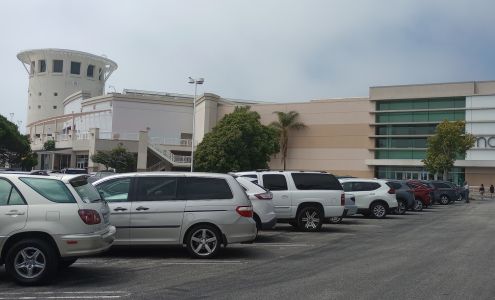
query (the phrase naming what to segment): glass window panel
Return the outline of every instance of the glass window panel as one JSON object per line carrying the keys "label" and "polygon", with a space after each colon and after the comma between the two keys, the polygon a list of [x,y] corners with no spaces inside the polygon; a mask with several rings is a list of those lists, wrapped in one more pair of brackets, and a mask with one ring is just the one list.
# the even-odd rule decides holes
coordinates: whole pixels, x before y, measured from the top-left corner
{"label": "glass window panel", "polygon": [[426,151],[414,151],[412,152],[413,156],[412,158],[415,159],[424,159],[426,156]]}
{"label": "glass window panel", "polygon": [[447,120],[451,121],[454,120],[454,113],[453,111],[449,111],[447,112],[429,112],[429,121],[437,121],[441,122],[442,121]]}
{"label": "glass window panel", "polygon": [[427,146],[427,139],[425,138],[418,138],[413,140],[414,146],[413,144],[414,148],[426,148]]}
{"label": "glass window panel", "polygon": [[9,205],[24,205],[26,204],[24,200],[17,190],[13,187],[12,188],[9,201]]}
{"label": "glass window panel", "polygon": [[174,200],[176,199],[177,183],[177,177],[167,177],[163,176],[157,177],[146,177],[138,178],[138,188],[137,188],[139,200],[142,201],[155,201]]}
{"label": "glass window panel", "polygon": [[389,109],[392,110],[409,110],[413,108],[413,101],[411,100],[403,100],[401,101],[396,101],[390,102]]}
{"label": "glass window panel", "polygon": [[388,159],[389,157],[389,151],[387,150],[377,150],[379,151],[375,151],[375,158],[378,159]]}
{"label": "glass window panel", "polygon": [[416,122],[424,122],[428,121],[428,112],[414,112],[413,115],[413,121]]}
{"label": "glass window panel", "polygon": [[390,113],[389,120],[389,122],[412,122],[412,113]]}
{"label": "glass window panel", "polygon": [[389,147],[389,143],[387,142],[391,139],[383,138],[380,138],[376,139],[375,147],[376,146],[378,148],[385,148]]}
{"label": "glass window panel", "polygon": [[286,179],[284,175],[270,174],[265,174],[267,175],[263,175],[263,187],[267,188],[267,189],[275,191],[278,190],[287,190],[287,183]]}
{"label": "glass window panel", "polygon": [[449,108],[453,108],[455,107],[453,98],[441,98],[439,99],[431,99],[429,102],[429,108],[432,109]]}
{"label": "glass window panel", "polygon": [[465,108],[466,106],[466,102],[465,98],[456,98],[454,101],[455,108]]}
{"label": "glass window panel", "polygon": [[413,102],[413,108],[416,109],[428,109],[428,100],[417,100]]}
{"label": "glass window panel", "polygon": [[0,180],[0,206],[5,205],[7,205],[12,187],[10,183],[4,180]]}
{"label": "glass window panel", "polygon": [[376,134],[379,135],[388,135],[389,133],[389,131],[390,127],[386,126],[380,126],[376,128]]}
{"label": "glass window panel", "polygon": [[390,151],[389,159],[412,159],[412,151],[410,150],[399,150],[395,151]]}
{"label": "glass window panel", "polygon": [[465,111],[455,111],[454,114],[454,119],[457,120],[465,120]]}
{"label": "glass window panel", "polygon": [[389,103],[384,101],[379,101],[381,102],[377,102],[376,106],[376,110],[380,111],[381,110],[388,110],[389,108]]}
{"label": "glass window panel", "polygon": [[395,139],[391,139],[391,144],[390,142],[391,148],[408,148],[412,147],[412,141],[411,139],[403,138],[393,138]]}
{"label": "glass window panel", "polygon": [[292,173],[291,175],[298,190],[341,190],[342,188],[339,182],[333,175],[329,174],[302,173]]}
{"label": "glass window panel", "polygon": [[78,62],[71,61],[71,64],[70,73],[73,74],[79,75],[80,74],[81,64],[82,63]]}
{"label": "glass window panel", "polygon": [[381,113],[376,115],[376,122],[379,123],[389,122],[389,113]]}
{"label": "glass window panel", "polygon": [[233,195],[228,184],[225,179],[221,178],[193,177],[189,177],[182,181],[183,183],[181,189],[183,195],[186,200],[197,200],[220,199],[232,199]]}
{"label": "glass window panel", "polygon": [[53,60],[53,67],[52,71],[55,73],[62,73],[63,71],[63,60]]}
{"label": "glass window panel", "polygon": [[96,187],[98,191],[102,194],[106,201],[111,202],[124,202],[128,201],[128,196],[130,188],[131,178],[123,178],[122,179],[118,179],[106,181],[100,184]]}
{"label": "glass window panel", "polygon": [[54,202],[59,203],[76,203],[75,199],[69,190],[62,181],[50,179],[32,178],[23,177],[19,179],[25,183],[38,193],[47,199]]}

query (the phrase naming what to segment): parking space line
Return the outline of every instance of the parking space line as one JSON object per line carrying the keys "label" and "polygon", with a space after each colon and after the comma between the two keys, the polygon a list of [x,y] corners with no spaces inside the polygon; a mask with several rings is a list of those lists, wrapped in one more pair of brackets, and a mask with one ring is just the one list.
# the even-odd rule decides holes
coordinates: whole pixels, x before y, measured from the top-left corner
{"label": "parking space line", "polygon": [[252,244],[246,244],[242,245],[243,247],[246,246],[250,246],[254,247],[258,246],[275,247],[311,247],[315,246],[313,244],[297,243],[254,243]]}
{"label": "parking space line", "polygon": [[2,296],[0,296],[0,300],[7,300],[20,299],[24,300],[37,299],[116,299],[130,296],[130,293],[123,291],[107,291],[85,292],[53,292],[47,291],[49,292],[2,292]]}

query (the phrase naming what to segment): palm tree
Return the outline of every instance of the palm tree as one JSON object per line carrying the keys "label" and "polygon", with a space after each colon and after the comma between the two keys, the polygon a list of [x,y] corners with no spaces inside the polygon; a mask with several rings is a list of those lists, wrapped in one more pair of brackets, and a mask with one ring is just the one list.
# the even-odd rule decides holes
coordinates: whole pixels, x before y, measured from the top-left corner
{"label": "palm tree", "polygon": [[307,126],[301,122],[297,122],[297,120],[299,113],[295,111],[291,111],[287,113],[279,111],[276,111],[273,113],[278,115],[278,121],[274,121],[269,125],[271,126],[279,131],[280,135],[280,143],[282,155],[283,169],[286,170],[286,162],[288,146],[288,136],[290,130],[299,130],[304,128]]}

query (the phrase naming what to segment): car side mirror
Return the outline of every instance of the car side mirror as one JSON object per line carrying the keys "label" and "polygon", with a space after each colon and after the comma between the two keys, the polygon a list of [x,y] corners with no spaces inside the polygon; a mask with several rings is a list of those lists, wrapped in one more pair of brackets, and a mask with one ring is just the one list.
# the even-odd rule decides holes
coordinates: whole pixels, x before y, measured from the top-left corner
{"label": "car side mirror", "polygon": [[103,191],[98,191],[101,199],[104,201],[106,201],[105,198]]}

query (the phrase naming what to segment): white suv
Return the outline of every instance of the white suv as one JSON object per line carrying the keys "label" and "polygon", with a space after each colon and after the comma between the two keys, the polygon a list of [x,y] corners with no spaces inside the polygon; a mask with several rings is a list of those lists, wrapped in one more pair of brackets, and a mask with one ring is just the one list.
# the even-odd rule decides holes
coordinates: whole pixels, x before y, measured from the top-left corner
{"label": "white suv", "polygon": [[323,172],[287,171],[253,171],[251,172],[237,172],[236,176],[256,178],[258,184],[270,190],[273,195],[273,201],[277,218],[277,222],[286,222],[304,231],[319,231],[324,221],[328,222],[331,217],[341,217],[344,211],[345,195],[340,183],[333,175]]}
{"label": "white suv", "polygon": [[173,172],[147,172],[145,173],[133,173],[108,176],[93,183],[97,189],[109,204],[111,212],[111,223],[117,227],[115,245],[185,245],[190,254],[196,258],[211,258],[217,254],[221,246],[233,243],[252,242],[257,236],[256,224],[253,218],[253,207],[243,189],[231,175],[208,173]]}
{"label": "white suv", "polygon": [[346,178],[344,179],[340,179],[346,193],[352,193],[355,198],[355,203],[358,207],[358,212],[366,216],[371,216],[375,218],[385,218],[387,214],[396,209],[398,205],[394,189],[389,186],[385,180],[371,179]]}
{"label": "white suv", "polygon": [[78,257],[95,254],[106,250],[112,245],[116,230],[109,222],[109,208],[92,185],[87,182],[87,176],[75,175],[64,175],[59,179],[47,176],[34,176],[18,174],[0,174],[0,264],[4,264],[8,275],[20,284],[37,284],[47,282],[54,277],[58,269],[70,266]]}

